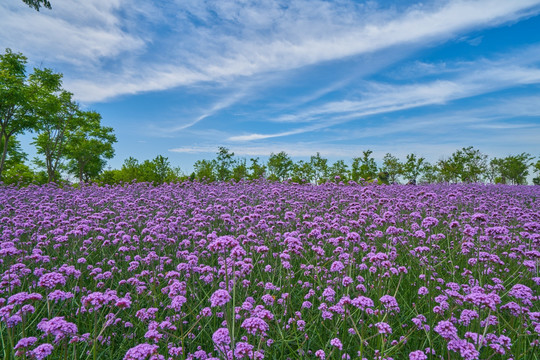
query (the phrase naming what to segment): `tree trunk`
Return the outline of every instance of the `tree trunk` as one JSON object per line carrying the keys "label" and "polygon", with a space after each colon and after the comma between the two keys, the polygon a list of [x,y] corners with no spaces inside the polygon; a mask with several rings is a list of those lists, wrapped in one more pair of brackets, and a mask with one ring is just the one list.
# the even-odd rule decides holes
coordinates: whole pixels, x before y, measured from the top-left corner
{"label": "tree trunk", "polygon": [[2,173],[4,169],[6,157],[7,157],[8,144],[9,136],[6,135],[4,141],[0,163],[0,182],[2,179]]}

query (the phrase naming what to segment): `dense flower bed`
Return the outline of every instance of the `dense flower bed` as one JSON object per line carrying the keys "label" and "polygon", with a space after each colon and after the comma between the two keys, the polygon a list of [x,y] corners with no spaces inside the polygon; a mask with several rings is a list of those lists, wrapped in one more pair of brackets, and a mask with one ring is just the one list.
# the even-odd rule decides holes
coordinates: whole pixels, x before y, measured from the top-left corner
{"label": "dense flower bed", "polygon": [[540,187],[463,185],[441,186],[349,186],[330,184],[319,186],[255,182],[210,184],[188,183],[155,187],[143,183],[113,187],[90,186],[79,189],[54,187],[0,188],[0,301],[1,357],[5,359],[208,359],[212,358],[267,359],[305,358],[318,359],[534,359],[539,352],[540,314],[539,297],[540,271]]}

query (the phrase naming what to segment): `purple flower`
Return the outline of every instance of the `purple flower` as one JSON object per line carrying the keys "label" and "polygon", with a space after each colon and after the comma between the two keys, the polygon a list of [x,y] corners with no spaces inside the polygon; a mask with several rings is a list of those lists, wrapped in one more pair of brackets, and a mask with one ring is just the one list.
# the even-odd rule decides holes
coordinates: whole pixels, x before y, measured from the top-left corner
{"label": "purple flower", "polygon": [[234,351],[234,353],[235,357],[240,359],[245,358],[252,358],[253,356],[253,346],[246,342],[238,342]]}
{"label": "purple flower", "polygon": [[244,320],[241,326],[243,328],[250,334],[255,335],[258,333],[262,335],[265,335],[266,331],[268,331],[269,327],[267,323],[263,320],[257,317],[251,317]]}
{"label": "purple flower", "polygon": [[50,272],[52,273],[48,273],[41,276],[38,282],[38,286],[47,288],[51,289],[58,285],[65,285],[66,281],[65,277],[61,274],[56,272]]}
{"label": "purple flower", "polygon": [[231,299],[231,297],[228,291],[223,289],[218,289],[218,290],[214,292],[211,296],[209,300],[211,304],[211,307],[222,306],[229,302]]}
{"label": "purple flower", "polygon": [[330,345],[337,347],[340,351],[341,350],[343,349],[343,345],[341,341],[337,338],[334,338],[330,340]]}
{"label": "purple flower", "polygon": [[152,345],[145,343],[136,346],[128,350],[124,356],[124,360],[164,360],[165,358],[161,355],[156,354],[160,346],[156,345]]}
{"label": "purple flower", "polygon": [[389,324],[388,324],[385,322],[379,322],[374,325],[378,328],[378,332],[381,334],[390,334],[392,333],[392,329]]}
{"label": "purple flower", "polygon": [[51,344],[46,343],[38,346],[33,350],[32,349],[31,353],[37,360],[41,360],[45,358],[51,354],[54,348]]}
{"label": "purple flower", "polygon": [[229,334],[229,330],[226,328],[220,328],[214,332],[212,336],[213,341],[218,347],[225,344],[226,345],[230,345],[231,341]]}
{"label": "purple flower", "polygon": [[19,340],[17,344],[15,345],[14,349],[16,350],[21,349],[25,349],[31,346],[38,341],[36,337],[27,337]]}
{"label": "purple flower", "polygon": [[380,298],[381,302],[386,309],[387,310],[393,312],[398,312],[401,310],[400,309],[396,300],[393,296],[387,295],[385,295]]}
{"label": "purple flower", "polygon": [[321,349],[320,349],[315,352],[315,356],[322,360],[325,360],[326,356],[324,351]]}
{"label": "purple flower", "polygon": [[409,360],[427,360],[427,357],[425,353],[420,350],[417,350],[410,353],[409,354]]}
{"label": "purple flower", "polygon": [[180,312],[183,305],[184,304],[185,304],[187,300],[184,296],[180,295],[179,295],[177,296],[176,296],[172,299],[170,307],[176,311],[176,312]]}
{"label": "purple flower", "polygon": [[345,267],[341,261],[334,261],[331,266],[330,269],[331,272],[337,272],[342,271]]}
{"label": "purple flower", "polygon": [[72,323],[65,321],[63,317],[56,317],[49,320],[43,319],[37,326],[38,329],[42,331],[46,334],[55,336],[55,342],[58,342],[62,339],[67,336],[72,336],[76,334],[78,330],[76,325]]}
{"label": "purple flower", "polygon": [[446,321],[442,320],[444,321],[439,321],[439,323],[435,326],[434,330],[442,337],[448,340],[456,339],[457,337],[457,330],[453,324],[449,321]]}

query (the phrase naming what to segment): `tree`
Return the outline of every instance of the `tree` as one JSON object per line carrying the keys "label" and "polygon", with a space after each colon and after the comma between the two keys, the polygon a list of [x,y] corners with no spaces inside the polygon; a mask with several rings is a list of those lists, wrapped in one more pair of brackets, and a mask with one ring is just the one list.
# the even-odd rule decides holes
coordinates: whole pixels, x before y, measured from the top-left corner
{"label": "tree", "polygon": [[232,169],[232,178],[238,181],[245,179],[247,179],[249,175],[247,166],[246,161],[245,159],[244,159],[236,161],[236,166]]}
{"label": "tree", "polygon": [[417,179],[424,169],[425,158],[421,157],[417,158],[415,154],[410,154],[406,156],[406,161],[402,167],[402,175],[411,183],[416,183]]}
{"label": "tree", "polygon": [[194,175],[196,179],[201,180],[205,179],[209,181],[214,181],[215,179],[215,162],[203,159],[204,160],[197,160],[194,165]]}
{"label": "tree", "polygon": [[328,170],[328,175],[332,180],[341,181],[347,181],[349,177],[348,165],[342,160],[338,160],[330,166]]}
{"label": "tree", "polygon": [[539,175],[533,179],[533,184],[538,185],[540,185],[540,160],[538,160],[533,166],[534,168],[534,172]]}
{"label": "tree", "polygon": [[27,59],[20,53],[13,53],[10,49],[6,49],[6,53],[0,56],[0,143],[2,146],[0,158],[0,181],[2,178],[2,173],[4,169],[11,138],[16,135],[35,128],[36,123],[36,119],[33,115],[33,109],[32,98],[36,90],[36,82],[29,83],[26,73],[26,65]]}
{"label": "tree", "polygon": [[437,165],[433,165],[428,162],[423,163],[422,176],[420,180],[420,183],[425,184],[430,184],[437,183],[440,179]]}
{"label": "tree", "polygon": [[266,166],[261,164],[259,164],[259,159],[257,158],[250,158],[251,164],[249,168],[250,172],[248,178],[251,180],[259,179],[264,177],[266,172]]}
{"label": "tree", "polygon": [[291,172],[291,181],[298,183],[309,183],[315,179],[315,171],[311,163],[312,162],[306,162],[301,160],[293,164]]}
{"label": "tree", "polygon": [[527,184],[526,179],[529,173],[528,169],[531,165],[534,158],[530,154],[526,153],[522,153],[518,155],[510,155],[503,159],[502,165],[502,176],[508,179],[512,184],[521,185]]}
{"label": "tree", "polygon": [[398,183],[398,179],[399,175],[402,171],[402,165],[398,158],[394,156],[387,152],[383,159],[383,164],[381,170],[388,174],[388,183],[393,184]]}
{"label": "tree", "polygon": [[53,94],[60,89],[60,77],[57,83],[50,82],[51,92],[43,94],[38,110],[37,133],[32,144],[36,145],[37,153],[43,156],[44,160],[38,159],[34,160],[37,165],[46,169],[48,176],[49,182],[57,180],[59,171],[64,169],[64,162],[67,140],[71,132],[76,131],[78,127],[84,126],[84,119],[79,117],[80,113],[78,105],[72,99],[72,94],[63,90],[59,95]]}
{"label": "tree", "polygon": [[[111,159],[114,155],[113,145],[117,140],[112,128],[101,126],[101,114],[91,111],[86,111],[79,114],[79,126],[68,134],[68,138],[66,144],[66,158],[70,161],[69,168],[70,172],[77,175],[80,182],[87,181],[98,176],[103,169],[106,163],[105,159]],[[155,159],[156,169],[156,173],[159,181],[166,178],[169,167],[165,157],[159,156]]]}
{"label": "tree", "polygon": [[271,153],[267,165],[267,167],[272,179],[283,181],[289,178],[293,165],[292,159],[283,151],[277,154]]}
{"label": "tree", "polygon": [[313,179],[317,185],[319,184],[328,178],[328,160],[322,157],[318,151],[315,156],[311,156],[309,163],[313,171]]}
{"label": "tree", "polygon": [[[27,159],[27,155],[22,149],[20,142],[13,136],[7,146],[7,153],[6,155],[4,171],[8,170],[12,167],[18,164],[23,164]],[[0,138],[0,148],[4,148],[4,140]]]}
{"label": "tree", "polygon": [[222,181],[226,181],[232,178],[232,170],[234,166],[235,162],[233,156],[234,158],[234,153],[229,151],[226,147],[219,147],[218,154],[217,152],[217,157],[214,161],[214,168],[216,175],[217,180]]}
{"label": "tree", "polygon": [[371,180],[376,178],[378,173],[378,169],[375,160],[371,156],[372,152],[371,150],[363,151],[363,156],[359,157],[353,158],[353,161],[351,173],[352,180],[356,182],[361,178],[365,180]]}
{"label": "tree", "polygon": [[30,7],[36,10],[37,11],[39,11],[41,7],[48,8],[46,9],[50,9],[52,8],[50,2],[47,0],[21,0],[25,3]]}

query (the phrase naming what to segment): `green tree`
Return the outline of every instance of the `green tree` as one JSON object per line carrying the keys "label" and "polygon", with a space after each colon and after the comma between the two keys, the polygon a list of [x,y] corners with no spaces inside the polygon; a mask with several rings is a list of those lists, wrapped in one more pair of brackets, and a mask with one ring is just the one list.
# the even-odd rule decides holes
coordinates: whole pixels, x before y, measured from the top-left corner
{"label": "green tree", "polygon": [[130,182],[136,180],[140,178],[140,165],[138,160],[133,157],[129,157],[125,159],[117,179],[116,181],[120,182]]}
{"label": "green tree", "polygon": [[306,162],[301,160],[293,164],[290,176],[292,181],[298,183],[308,183],[312,182],[315,178],[315,170],[310,162]]}
{"label": "green tree", "polygon": [[293,167],[293,161],[286,153],[282,151],[277,154],[271,153],[267,165],[268,170],[270,174],[270,178],[276,180],[283,181],[290,177],[290,173]]}
{"label": "green tree", "polygon": [[360,179],[369,180],[375,179],[377,177],[378,171],[377,165],[375,161],[371,156],[372,152],[371,150],[363,151],[363,156],[354,158],[353,159],[351,174],[352,180],[356,182]]}
{"label": "green tree", "polygon": [[538,176],[534,178],[533,179],[533,184],[538,185],[540,185],[540,160],[539,160],[533,165],[534,171]]}
{"label": "green tree", "polygon": [[425,166],[424,161],[425,163],[425,158],[421,157],[418,157],[414,154],[410,154],[406,156],[406,161],[403,165],[401,174],[411,183],[416,183],[417,179],[424,170]]}
{"label": "green tree", "polygon": [[66,146],[70,133],[83,125],[83,119],[79,117],[80,113],[78,105],[72,99],[72,94],[63,90],[59,95],[53,94],[60,89],[60,78],[56,84],[50,82],[53,87],[51,92],[46,92],[41,99],[38,111],[37,133],[33,143],[36,147],[38,155],[42,155],[43,159],[36,159],[35,163],[47,171],[49,182],[58,180],[57,174],[66,167],[64,163],[66,152]]}
{"label": "green tree", "polygon": [[423,165],[422,176],[420,180],[420,183],[425,184],[431,184],[438,183],[440,178],[438,169],[437,165],[433,165],[426,161]]}
{"label": "green tree", "polygon": [[194,165],[194,175],[196,179],[200,180],[215,181],[215,163],[216,162],[203,159],[204,160],[197,160]]}
{"label": "green tree", "polygon": [[30,7],[36,10],[37,11],[39,11],[41,7],[48,8],[46,9],[50,9],[52,8],[50,2],[47,0],[21,0]]}
{"label": "green tree", "polygon": [[[79,126],[74,130],[68,134],[68,138],[66,144],[66,158],[70,161],[68,169],[73,174],[77,175],[80,182],[87,181],[97,177],[103,169],[106,163],[106,159],[111,159],[114,155],[113,145],[117,140],[112,128],[101,126],[101,114],[91,111],[86,111],[79,114]],[[158,156],[156,167],[160,179],[167,176],[162,174],[164,166],[160,163],[164,162]]]}
{"label": "green tree", "polygon": [[315,156],[311,156],[309,163],[313,171],[313,179],[317,185],[323,182],[328,179],[328,160],[322,157],[318,151]]}
{"label": "green tree", "polygon": [[247,179],[249,176],[246,160],[242,159],[235,162],[235,164],[236,164],[232,170],[232,178],[238,181],[245,179]]}
{"label": "green tree", "polygon": [[526,179],[529,173],[529,168],[532,164],[533,157],[527,153],[522,153],[518,155],[510,155],[503,159],[502,165],[502,176],[510,181],[511,184],[523,185],[527,183]]}
{"label": "green tree", "polygon": [[235,164],[234,157],[234,153],[229,151],[226,147],[219,147],[218,154],[217,152],[217,157],[214,161],[215,165],[214,167],[216,174],[216,179],[219,181],[226,181],[232,178],[232,170]]}
{"label": "green tree", "polygon": [[345,160],[338,160],[332,164],[329,168],[328,171],[328,175],[331,180],[339,181],[343,181],[346,182],[349,178],[349,174],[348,165],[343,161]]}
{"label": "green tree", "polygon": [[381,170],[382,171],[388,174],[388,183],[393,184],[398,183],[398,178],[402,171],[402,165],[398,158],[387,152],[383,158],[383,162]]}
{"label": "green tree", "polygon": [[29,80],[26,74],[26,66],[27,58],[20,53],[13,53],[10,49],[6,49],[5,54],[0,55],[0,143],[2,146],[0,156],[0,181],[1,179],[9,149],[11,139],[18,134],[33,130],[36,125],[36,117],[34,116],[35,96],[39,86],[38,82]]}
{"label": "green tree", "polygon": [[[13,136],[8,144],[4,170],[6,171],[10,168],[18,164],[23,164],[27,159],[27,155],[22,149],[20,142]],[[0,148],[4,148],[4,140],[0,138]]]}
{"label": "green tree", "polygon": [[251,164],[249,168],[250,172],[248,178],[251,180],[259,179],[264,178],[266,171],[266,166],[262,164],[259,164],[259,159],[257,158],[250,158]]}

